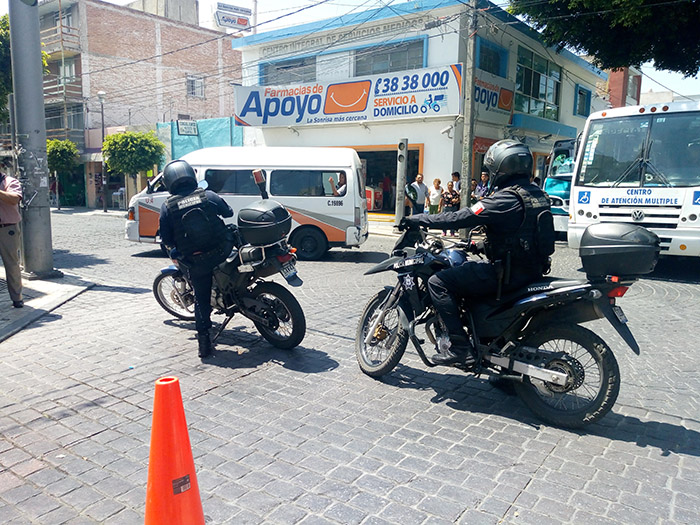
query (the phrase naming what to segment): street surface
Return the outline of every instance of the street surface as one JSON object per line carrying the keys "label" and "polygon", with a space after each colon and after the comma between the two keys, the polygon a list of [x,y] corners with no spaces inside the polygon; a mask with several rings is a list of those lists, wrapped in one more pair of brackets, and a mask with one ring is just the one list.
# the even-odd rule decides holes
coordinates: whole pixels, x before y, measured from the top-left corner
{"label": "street surface", "polygon": [[[360,250],[332,250],[323,261],[298,263],[304,287],[294,290],[307,317],[307,334],[300,347],[292,351],[276,351],[261,338],[248,320],[236,317],[217,345],[217,358],[204,364],[198,358],[192,323],[172,319],[155,302],[150,287],[159,268],[169,263],[156,247],[123,241],[123,219],[112,215],[53,210],[52,221],[56,268],[98,284],[0,344],[0,524],[143,523],[154,385],[157,377],[179,376],[205,516],[208,524],[302,523],[378,524],[700,524],[700,389],[697,310],[700,299],[700,263],[696,261],[662,261],[657,272],[634,285],[620,301],[643,351],[636,357],[604,321],[588,324],[611,345],[620,365],[622,388],[615,408],[599,423],[577,433],[541,425],[519,400],[492,388],[485,380],[444,368],[426,369],[411,348],[394,372],[379,382],[361,374],[354,357],[354,336],[357,320],[367,300],[384,285],[392,285],[393,274],[361,275],[390,252],[394,238],[374,235]],[[577,254],[558,242],[553,275],[583,278]]]}

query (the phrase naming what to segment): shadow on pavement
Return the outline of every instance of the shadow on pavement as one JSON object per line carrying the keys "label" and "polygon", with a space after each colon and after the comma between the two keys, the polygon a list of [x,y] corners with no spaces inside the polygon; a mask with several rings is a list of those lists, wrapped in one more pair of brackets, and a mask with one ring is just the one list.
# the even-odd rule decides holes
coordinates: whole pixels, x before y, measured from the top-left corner
{"label": "shadow on pavement", "polygon": [[160,258],[167,259],[166,255],[164,254],[162,250],[158,248],[159,249],[155,249],[137,253],[132,254],[131,257],[140,258]]}
{"label": "shadow on pavement", "polygon": [[646,279],[660,281],[676,282],[688,284],[695,284],[700,283],[700,259],[693,257],[662,257],[658,262],[653,273],[642,278]]}
{"label": "shadow on pavement", "polygon": [[[435,394],[430,400],[434,403],[444,403],[455,410],[502,416],[538,428],[544,424],[535,417],[516,396],[508,396],[489,384],[487,380],[466,375],[436,373],[422,370],[399,364],[393,372],[381,379],[385,384],[418,390],[432,390]],[[615,413],[614,409],[597,423],[592,424],[582,429],[562,429],[576,434],[601,436],[611,440],[633,443],[640,447],[654,447],[660,449],[664,456],[672,454],[685,454],[700,457],[700,432],[675,424],[658,421],[642,421],[636,417]]]}
{"label": "shadow on pavement", "polygon": [[[327,353],[301,345],[289,350],[278,349],[270,344],[252,327],[245,325],[235,326],[230,323],[215,343],[214,357],[202,359],[203,363],[215,366],[234,369],[249,368],[253,369],[268,363],[276,363],[287,369],[310,374],[330,371],[338,367],[339,363],[330,357]],[[166,320],[163,324],[191,330],[192,353],[197,353],[197,344],[194,321]]]}
{"label": "shadow on pavement", "polygon": [[349,250],[331,250],[324,255],[319,261],[308,261],[312,262],[359,263],[378,263],[388,258],[390,255],[384,252]]}
{"label": "shadow on pavement", "polygon": [[105,285],[96,285],[92,290],[97,292],[120,293],[130,294],[135,295],[148,293],[152,293],[152,290],[149,288],[131,287],[127,286]]}
{"label": "shadow on pavement", "polygon": [[78,253],[60,249],[53,251],[54,261],[57,268],[66,269],[72,269],[98,265],[109,264],[108,259],[99,258],[92,255]]}

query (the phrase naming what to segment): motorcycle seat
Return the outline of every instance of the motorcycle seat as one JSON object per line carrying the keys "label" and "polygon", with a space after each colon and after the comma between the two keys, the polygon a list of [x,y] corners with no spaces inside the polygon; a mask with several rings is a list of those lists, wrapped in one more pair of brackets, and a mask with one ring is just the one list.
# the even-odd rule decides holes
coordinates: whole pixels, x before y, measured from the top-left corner
{"label": "motorcycle seat", "polygon": [[552,277],[539,279],[523,287],[502,294],[500,302],[493,298],[489,298],[486,303],[493,306],[516,300],[539,293],[552,291],[558,289],[584,285],[589,282],[585,280],[577,280]]}

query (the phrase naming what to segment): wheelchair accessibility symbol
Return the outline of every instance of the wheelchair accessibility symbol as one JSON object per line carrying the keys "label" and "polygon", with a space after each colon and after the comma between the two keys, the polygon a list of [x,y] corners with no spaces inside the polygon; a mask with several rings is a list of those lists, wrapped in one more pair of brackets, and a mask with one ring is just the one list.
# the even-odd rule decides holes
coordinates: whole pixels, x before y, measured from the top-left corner
{"label": "wheelchair accessibility symbol", "polygon": [[578,195],[578,203],[581,204],[589,204],[590,202],[590,191],[580,191]]}
{"label": "wheelchair accessibility symbol", "polygon": [[695,191],[693,194],[693,205],[700,205],[700,191]]}

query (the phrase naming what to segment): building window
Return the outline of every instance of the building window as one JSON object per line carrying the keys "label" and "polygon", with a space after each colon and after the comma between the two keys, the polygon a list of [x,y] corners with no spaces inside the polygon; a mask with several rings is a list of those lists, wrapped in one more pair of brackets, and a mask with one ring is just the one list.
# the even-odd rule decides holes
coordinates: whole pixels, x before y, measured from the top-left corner
{"label": "building window", "polygon": [[54,25],[57,26],[61,25],[65,28],[69,28],[72,27],[72,14],[69,7],[68,11],[54,12]]}
{"label": "building window", "polygon": [[628,79],[627,92],[627,96],[633,98],[638,102],[639,88],[639,84],[641,77],[638,75],[630,75]]}
{"label": "building window", "polygon": [[576,84],[575,88],[574,111],[574,115],[584,117],[588,117],[590,114],[592,92],[588,89],[580,85]]}
{"label": "building window", "polygon": [[378,74],[422,68],[424,64],[424,44],[422,40],[405,43],[390,45],[369,47],[361,49],[355,50],[355,76],[361,76]]}
{"label": "building window", "polygon": [[75,60],[71,58],[65,58],[62,62],[58,62],[58,84],[67,84],[72,82],[76,80],[75,71]]}
{"label": "building window", "polygon": [[316,82],[316,57],[313,56],[271,63],[262,64],[261,79],[261,85],[283,85]]}
{"label": "building window", "polygon": [[482,70],[490,73],[494,75],[506,78],[507,74],[508,50],[481,38],[477,37],[476,59],[477,67]]}
{"label": "building window", "polygon": [[187,93],[187,97],[204,98],[204,78],[200,76],[191,75],[187,75],[186,83]]}
{"label": "building window", "polygon": [[516,77],[516,87],[515,110],[524,113],[553,120],[558,120],[559,116],[561,81],[561,67],[524,47],[518,46],[518,61]]}

